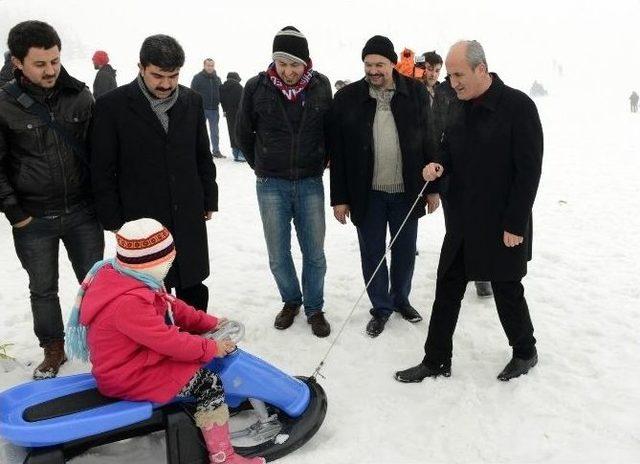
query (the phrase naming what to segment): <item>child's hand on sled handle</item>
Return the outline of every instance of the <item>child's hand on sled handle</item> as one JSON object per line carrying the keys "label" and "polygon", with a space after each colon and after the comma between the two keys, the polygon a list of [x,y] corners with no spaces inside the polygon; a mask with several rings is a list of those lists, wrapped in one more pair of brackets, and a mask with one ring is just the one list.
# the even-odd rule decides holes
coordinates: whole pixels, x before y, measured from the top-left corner
{"label": "child's hand on sled handle", "polygon": [[225,325],[225,324],[230,321],[225,317],[218,317],[218,321],[216,327],[213,329],[218,329]]}
{"label": "child's hand on sled handle", "polygon": [[236,350],[236,344],[232,340],[228,339],[217,341],[217,352],[216,357],[223,357],[232,352]]}

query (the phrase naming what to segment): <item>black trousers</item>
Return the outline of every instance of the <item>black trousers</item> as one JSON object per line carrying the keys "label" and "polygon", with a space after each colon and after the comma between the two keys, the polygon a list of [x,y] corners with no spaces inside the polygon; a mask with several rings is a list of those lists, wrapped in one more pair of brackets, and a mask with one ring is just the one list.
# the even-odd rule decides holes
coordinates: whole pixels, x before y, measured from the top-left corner
{"label": "black trousers", "polygon": [[[466,275],[464,263],[463,247],[461,246],[452,264],[438,279],[436,285],[436,294],[433,306],[425,348],[425,354],[424,363],[445,364],[451,361],[453,345],[452,340],[466,287],[469,280]],[[506,334],[514,356],[526,359],[533,355],[536,341],[533,335],[533,328],[524,294],[524,289],[520,281],[491,282],[500,322]]]}
{"label": "black trousers", "polygon": [[[185,288],[175,288],[175,293],[178,298],[199,310],[207,312],[209,296],[208,287],[202,283],[201,283],[194,286]],[[171,287],[166,290],[171,291]]]}

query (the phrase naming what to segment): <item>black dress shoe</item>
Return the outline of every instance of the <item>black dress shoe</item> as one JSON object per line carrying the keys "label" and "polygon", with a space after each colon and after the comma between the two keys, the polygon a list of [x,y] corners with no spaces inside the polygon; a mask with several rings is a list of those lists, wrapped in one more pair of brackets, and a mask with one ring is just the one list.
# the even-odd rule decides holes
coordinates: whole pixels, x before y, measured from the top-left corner
{"label": "black dress shoe", "polygon": [[274,322],[274,327],[277,329],[282,330],[286,329],[292,325],[295,318],[298,314],[300,310],[300,305],[295,305],[285,304],[282,309],[277,315]]}
{"label": "black dress shoe", "polygon": [[422,317],[417,310],[410,305],[408,305],[401,307],[397,308],[397,312],[406,320],[412,323],[416,323],[422,321]]}
{"label": "black dress shoe", "polygon": [[421,363],[418,365],[405,370],[396,372],[394,378],[398,381],[404,383],[416,383],[421,381],[428,377],[432,377],[434,378],[439,376],[450,377],[451,373],[451,368],[450,363],[435,364],[429,365]]}
{"label": "black dress shoe", "polygon": [[368,323],[366,327],[366,332],[370,337],[374,338],[382,333],[388,320],[389,315],[384,315],[374,314],[370,321]]}
{"label": "black dress shoe", "polygon": [[528,371],[536,365],[538,361],[537,353],[528,359],[513,357],[496,378],[502,381],[508,381],[513,378],[515,378],[528,373]]}
{"label": "black dress shoe", "polygon": [[476,281],[475,284],[477,296],[481,298],[487,298],[493,296],[492,288],[490,282],[480,281]]}

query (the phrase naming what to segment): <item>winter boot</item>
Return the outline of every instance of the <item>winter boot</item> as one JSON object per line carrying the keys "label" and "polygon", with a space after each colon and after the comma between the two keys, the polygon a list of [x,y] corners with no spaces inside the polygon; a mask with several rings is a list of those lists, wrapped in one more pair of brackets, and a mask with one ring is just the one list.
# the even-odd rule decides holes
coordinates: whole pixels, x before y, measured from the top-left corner
{"label": "winter boot", "polygon": [[366,332],[370,337],[374,338],[380,335],[384,330],[386,324],[389,318],[389,314],[384,313],[380,313],[372,309],[370,312],[372,316],[366,327]]}
{"label": "winter boot", "polygon": [[260,457],[246,458],[237,454],[230,443],[229,434],[228,421],[223,426],[215,424],[207,428],[201,429],[209,454],[211,464],[266,464],[265,458]]}
{"label": "winter boot", "polygon": [[37,366],[33,373],[33,380],[39,380],[56,377],[59,371],[61,365],[67,361],[64,349],[64,340],[54,340],[44,345],[44,359],[41,364]]}
{"label": "winter boot", "polygon": [[322,311],[318,311],[309,316],[307,320],[310,325],[312,329],[312,333],[316,336],[321,338],[329,336],[331,330],[330,325],[324,316],[324,314]]}
{"label": "winter boot", "polygon": [[300,304],[291,304],[285,303],[282,309],[277,315],[274,322],[274,326],[276,329],[283,330],[288,328],[294,323],[294,318],[299,314],[300,308]]}

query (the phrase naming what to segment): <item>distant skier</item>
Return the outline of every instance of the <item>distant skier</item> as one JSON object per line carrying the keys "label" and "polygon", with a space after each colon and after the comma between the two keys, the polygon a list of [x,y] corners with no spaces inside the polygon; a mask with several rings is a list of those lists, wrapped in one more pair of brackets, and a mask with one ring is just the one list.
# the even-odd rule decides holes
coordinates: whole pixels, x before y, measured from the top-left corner
{"label": "distant skier", "polygon": [[639,96],[634,90],[629,98],[631,107],[631,112],[635,114],[638,110],[638,102],[640,97]]}

